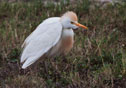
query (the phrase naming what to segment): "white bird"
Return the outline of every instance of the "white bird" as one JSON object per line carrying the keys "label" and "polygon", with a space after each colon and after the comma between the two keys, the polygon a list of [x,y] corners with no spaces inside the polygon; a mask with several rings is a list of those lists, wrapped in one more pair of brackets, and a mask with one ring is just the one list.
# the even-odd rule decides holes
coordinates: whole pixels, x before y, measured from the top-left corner
{"label": "white bird", "polygon": [[73,29],[78,29],[76,28],[81,27],[85,29],[89,29],[87,27],[83,25],[78,23],[77,21],[78,21],[77,15],[73,12],[72,11],[68,11],[60,17],[52,17],[45,20],[27,37],[22,46],[24,48],[22,53],[21,58],[20,60],[23,64],[22,68],[24,69],[26,68],[35,62],[41,57],[53,57],[57,55],[66,54],[70,51],[73,46],[74,40],[74,34]]}

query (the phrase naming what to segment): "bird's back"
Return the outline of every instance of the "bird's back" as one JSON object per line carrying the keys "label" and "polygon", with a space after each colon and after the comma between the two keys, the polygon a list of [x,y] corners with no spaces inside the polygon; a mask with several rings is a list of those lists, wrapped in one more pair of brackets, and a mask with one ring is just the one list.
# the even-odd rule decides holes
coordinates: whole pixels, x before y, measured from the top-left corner
{"label": "bird's back", "polygon": [[41,35],[45,32],[49,30],[45,28],[42,27],[45,27],[46,24],[47,26],[52,24],[56,22],[59,22],[60,18],[61,17],[52,17],[50,18],[49,18],[45,20],[40,24],[38,26],[31,34],[27,37],[22,45],[22,49],[23,48],[27,45],[28,45],[30,41],[34,39],[36,36],[37,35]]}

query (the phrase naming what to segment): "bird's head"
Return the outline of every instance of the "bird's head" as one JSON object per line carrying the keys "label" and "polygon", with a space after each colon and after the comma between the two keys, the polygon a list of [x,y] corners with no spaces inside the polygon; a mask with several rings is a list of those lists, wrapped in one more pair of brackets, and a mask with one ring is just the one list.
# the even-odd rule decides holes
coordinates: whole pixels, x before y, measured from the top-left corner
{"label": "bird's head", "polygon": [[70,28],[74,29],[78,29],[76,28],[81,27],[84,29],[89,29],[87,27],[79,23],[78,24],[78,19],[76,13],[72,12],[73,11],[69,11],[64,14],[63,15],[61,18],[61,22],[63,26],[63,28],[68,29],[72,29]]}

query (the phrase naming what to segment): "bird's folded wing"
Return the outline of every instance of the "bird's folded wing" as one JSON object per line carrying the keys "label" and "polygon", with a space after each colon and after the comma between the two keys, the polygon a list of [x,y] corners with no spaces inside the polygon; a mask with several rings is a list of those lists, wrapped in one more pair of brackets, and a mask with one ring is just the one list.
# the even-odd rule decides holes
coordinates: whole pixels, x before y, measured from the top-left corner
{"label": "bird's folded wing", "polygon": [[[52,30],[48,28],[49,25],[53,27],[53,23],[54,23],[60,20],[60,19],[59,17],[52,17],[45,20],[34,30],[34,32],[31,33],[28,37],[25,39],[24,43],[22,44],[22,48],[25,48],[26,45],[28,45],[30,41],[32,41],[37,35],[41,35],[47,31]],[[54,25],[56,25],[54,24]],[[47,29],[48,28],[48,29]]]}
{"label": "bird's folded wing", "polygon": [[[27,67],[33,63],[37,60],[50,49],[58,42],[61,36],[62,30],[62,26],[60,22],[53,22],[55,23],[47,24],[43,25],[43,27],[41,25],[42,30],[43,28],[46,29],[47,30],[43,33],[42,34],[38,32],[39,33],[35,33],[37,34],[33,36],[35,37],[31,37],[34,35],[30,35],[31,38],[29,42],[29,40],[27,41],[28,40],[24,41],[28,43],[29,44],[26,44],[23,52],[21,58],[21,62],[24,62],[23,66],[21,67],[25,69]],[[36,30],[37,32],[37,29]]]}

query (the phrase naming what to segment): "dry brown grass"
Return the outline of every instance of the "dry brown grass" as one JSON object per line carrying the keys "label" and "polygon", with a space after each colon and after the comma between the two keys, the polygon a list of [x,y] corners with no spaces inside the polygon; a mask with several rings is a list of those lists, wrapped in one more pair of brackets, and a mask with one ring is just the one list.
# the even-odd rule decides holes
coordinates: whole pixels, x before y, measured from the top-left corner
{"label": "dry brown grass", "polygon": [[[106,88],[119,88],[117,87],[125,88],[126,86],[126,40],[126,10],[125,12],[126,5],[120,6],[122,5],[118,5],[112,6],[110,5],[104,8],[100,9],[99,7],[95,7],[95,9],[89,9],[90,2],[85,1],[82,3],[76,3],[76,5],[63,4],[59,5],[47,4],[49,5],[45,6],[40,2],[33,2],[25,3],[21,2],[15,3],[0,3],[0,47],[1,45],[0,52],[0,87],[5,88],[44,88],[42,87],[49,88]],[[54,16],[59,16],[69,10],[75,11],[78,14],[80,23],[84,24],[89,27],[89,31],[85,31],[80,29],[75,32],[75,42],[74,47],[68,55],[64,57],[57,57],[53,60],[47,59],[39,64],[38,63],[38,68],[36,72],[30,68],[26,70],[22,70],[19,61],[20,56],[21,52],[21,45],[26,37],[35,29],[37,25],[41,23],[46,18]]]}

